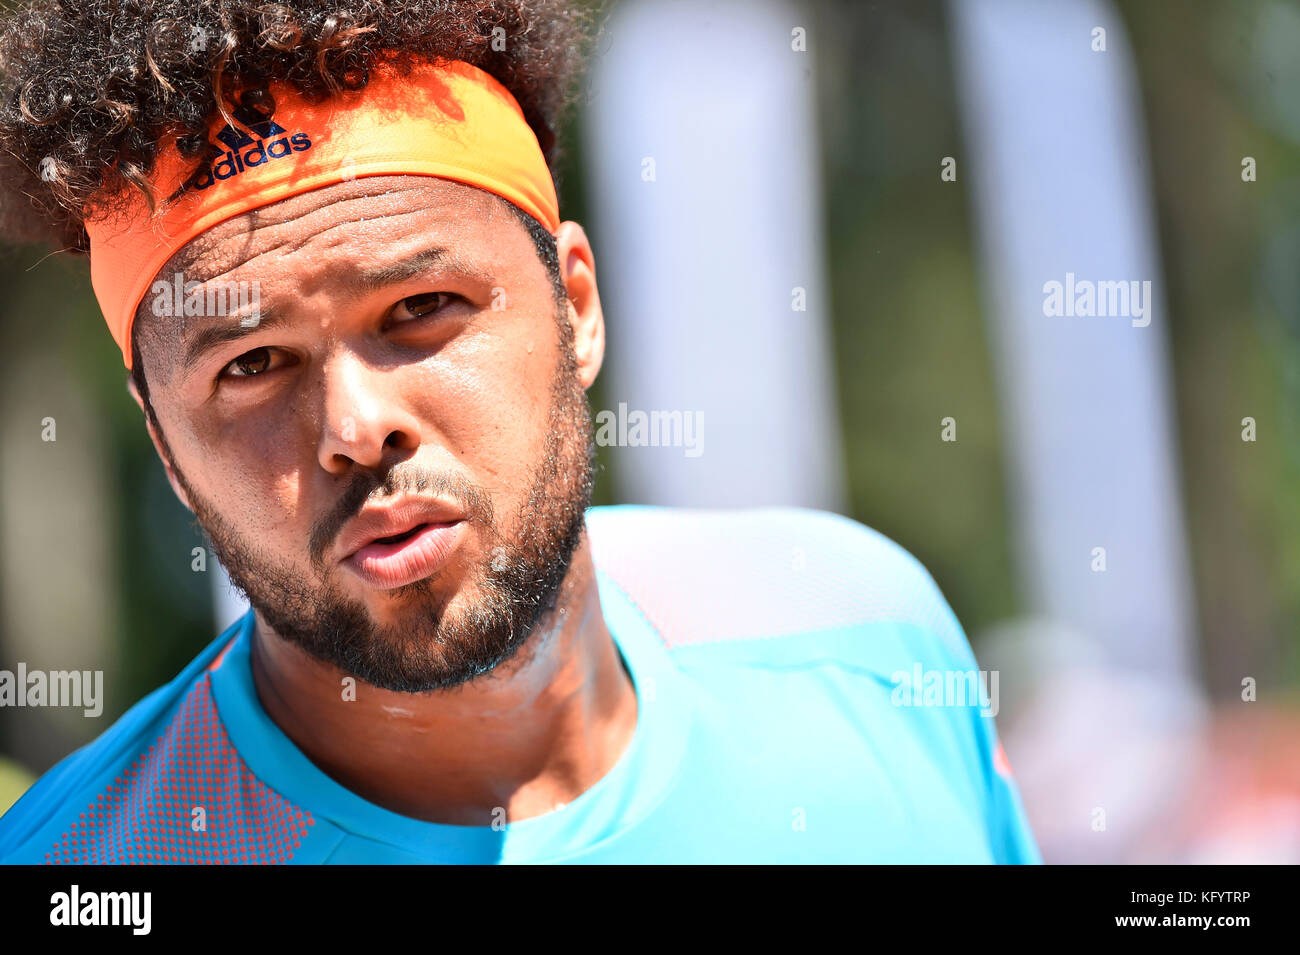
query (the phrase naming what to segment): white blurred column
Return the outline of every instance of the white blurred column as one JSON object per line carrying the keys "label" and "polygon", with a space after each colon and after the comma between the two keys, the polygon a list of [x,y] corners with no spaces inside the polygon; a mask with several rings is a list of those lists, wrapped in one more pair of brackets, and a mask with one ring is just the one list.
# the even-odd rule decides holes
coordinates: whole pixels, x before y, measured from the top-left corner
{"label": "white blurred column", "polygon": [[618,500],[665,505],[731,506],[792,504],[841,509],[844,497],[838,415],[829,351],[814,76],[819,41],[803,9],[764,0],[713,2],[637,0],[616,9],[589,78],[589,103],[584,113],[596,263],[609,334],[604,394],[609,411],[675,411],[702,415],[702,453],[692,458],[680,448],[624,447],[617,451]]}
{"label": "white blurred column", "polygon": [[[1110,3],[1083,1],[1044,3],[1033,0],[955,0],[949,5],[966,137],[965,175],[969,176],[981,249],[987,308],[1002,399],[1021,577],[1030,612],[1085,634],[1105,648],[1109,662],[1158,678],[1187,679],[1193,671],[1194,626],[1189,567],[1182,518],[1167,347],[1166,282],[1159,261],[1137,82],[1122,22]],[[1138,327],[1124,317],[1046,317],[1044,283],[1066,281],[1067,273],[1088,281],[1151,280],[1154,300],[1149,326]],[[1105,572],[1092,570],[1094,548],[1105,548]],[[1096,29],[1104,30],[1106,50],[1095,51]]]}

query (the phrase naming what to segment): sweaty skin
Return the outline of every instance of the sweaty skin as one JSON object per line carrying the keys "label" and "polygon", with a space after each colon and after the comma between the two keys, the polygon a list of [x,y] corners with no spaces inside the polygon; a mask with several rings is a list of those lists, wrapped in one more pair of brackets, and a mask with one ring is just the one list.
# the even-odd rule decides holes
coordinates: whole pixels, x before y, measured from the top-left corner
{"label": "sweaty skin", "polygon": [[[473,623],[489,601],[493,555],[513,554],[562,502],[579,500],[576,462],[589,452],[573,399],[594,383],[603,359],[604,329],[591,248],[580,224],[564,221],[556,236],[567,302],[558,314],[553,288],[528,232],[495,195],[436,177],[384,177],[339,183],[228,220],[188,244],[158,276],[202,283],[258,282],[261,320],[237,340],[220,344],[186,364],[187,348],[212,318],[150,319],[139,340],[151,398],[163,434],[148,428],[177,494],[248,577],[257,620],[251,661],[258,696],[271,718],[320,769],[357,794],[392,811],[432,822],[479,826],[534,817],[571,801],[608,773],[629,744],[637,719],[635,692],[601,614],[588,540],[582,531],[554,603],[529,633],[510,636],[521,646],[487,672],[442,689],[406,693],[355,679],[355,699],[347,699],[348,671],[275,630],[258,602],[294,608],[297,620],[326,598],[346,603],[380,635],[373,644],[419,676],[456,671],[456,657],[437,634],[472,648]],[[457,489],[472,488],[486,496],[488,518],[472,507],[450,557],[426,579],[391,590],[375,585],[342,564],[342,539],[361,506],[397,500],[393,488],[419,488],[411,474],[431,479],[439,500],[458,500]],[[435,246],[447,251],[406,270],[394,266]],[[443,620],[448,630],[429,630],[429,619]]]}

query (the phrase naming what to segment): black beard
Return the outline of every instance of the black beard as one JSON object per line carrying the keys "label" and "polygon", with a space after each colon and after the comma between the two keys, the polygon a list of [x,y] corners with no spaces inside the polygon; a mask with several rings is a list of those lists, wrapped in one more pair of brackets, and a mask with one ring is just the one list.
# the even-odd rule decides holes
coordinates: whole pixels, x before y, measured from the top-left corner
{"label": "black beard", "polygon": [[383,487],[386,497],[404,490],[417,490],[455,499],[464,508],[488,555],[476,579],[466,578],[466,585],[479,588],[479,596],[467,610],[450,617],[427,579],[389,591],[390,596],[408,601],[411,615],[400,627],[377,626],[360,602],[343,597],[333,585],[316,590],[244,540],[210,504],[200,497],[173,463],[173,469],[230,580],[276,633],[316,658],[379,688],[414,694],[458,686],[494,669],[521,649],[555,607],[575,551],[581,541],[594,482],[594,445],[589,404],[578,378],[567,314],[562,325],[562,358],[552,389],[545,451],[532,476],[529,494],[512,521],[513,534],[506,534],[495,520],[489,496],[478,486],[406,467],[381,475],[359,471],[333,511],[313,527],[309,547],[314,566],[323,571],[325,550],[342,524],[355,515],[374,490]]}

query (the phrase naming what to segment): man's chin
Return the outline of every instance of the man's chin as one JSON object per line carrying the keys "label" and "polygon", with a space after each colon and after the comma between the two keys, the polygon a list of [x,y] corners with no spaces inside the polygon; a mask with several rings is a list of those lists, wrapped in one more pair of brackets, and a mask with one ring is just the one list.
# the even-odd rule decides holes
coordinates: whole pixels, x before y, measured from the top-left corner
{"label": "man's chin", "polygon": [[477,594],[457,592],[447,598],[432,592],[412,596],[369,612],[358,605],[340,606],[334,625],[321,628],[300,643],[310,654],[373,686],[396,692],[419,693],[456,687],[488,673],[513,656],[529,640],[533,627],[518,630],[502,606],[494,606]]}
{"label": "man's chin", "polygon": [[349,601],[373,630],[413,636],[434,634],[445,625],[443,621],[461,619],[465,616],[465,608],[472,606],[477,590],[458,576],[452,577],[444,573],[419,580],[399,587],[382,590],[370,588],[349,596]]}

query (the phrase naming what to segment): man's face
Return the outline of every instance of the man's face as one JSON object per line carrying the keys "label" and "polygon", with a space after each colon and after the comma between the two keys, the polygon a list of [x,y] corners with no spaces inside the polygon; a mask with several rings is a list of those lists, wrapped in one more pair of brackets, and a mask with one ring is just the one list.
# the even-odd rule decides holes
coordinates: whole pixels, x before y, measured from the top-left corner
{"label": "man's face", "polygon": [[232,578],[275,631],[323,660],[385,689],[420,691],[460,684],[511,656],[553,603],[581,534],[592,483],[592,427],[585,393],[600,358],[576,360],[568,306],[559,302],[526,228],[497,197],[463,184],[426,177],[374,177],[316,190],[224,223],[190,243],[157,277],[244,289],[248,303],[256,282],[258,312],[162,318],[147,295],[137,322],[144,368],[171,471]]}

